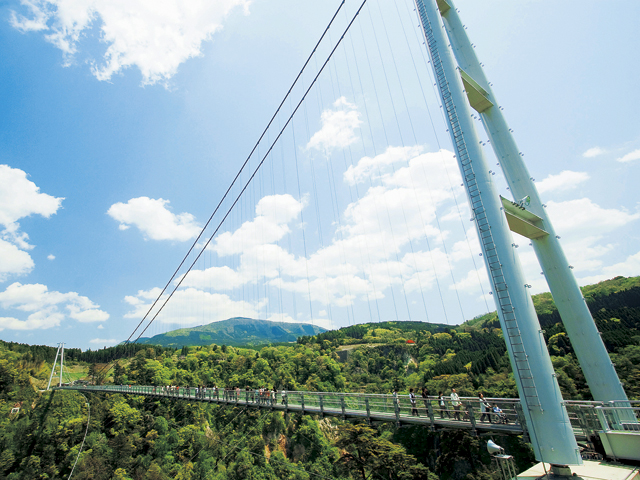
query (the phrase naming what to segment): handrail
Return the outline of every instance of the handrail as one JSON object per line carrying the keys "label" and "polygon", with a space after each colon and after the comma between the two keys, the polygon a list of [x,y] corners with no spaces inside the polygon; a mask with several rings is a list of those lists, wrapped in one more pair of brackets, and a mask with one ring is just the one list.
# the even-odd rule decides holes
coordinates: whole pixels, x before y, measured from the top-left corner
{"label": "handrail", "polygon": [[216,403],[271,408],[280,410],[347,417],[356,417],[402,423],[430,424],[432,428],[453,423],[459,428],[504,430],[508,433],[520,434],[524,431],[519,399],[509,398],[485,398],[492,405],[498,405],[500,412],[485,411],[477,397],[461,397],[456,401],[447,396],[442,399],[444,406],[436,396],[416,397],[413,405],[408,394],[386,394],[335,392],[286,391],[283,398],[282,391],[272,392],[262,396],[257,395],[255,389],[243,389],[239,390],[208,387],[201,389],[197,387],[171,386],[113,385],[93,386],[65,386],[56,388],[86,391],[97,391],[172,398],[190,399]]}
{"label": "handrail", "polygon": [[[330,416],[392,422],[398,425],[402,423],[429,425],[433,431],[437,428],[454,428],[489,431],[499,431],[511,434],[528,434],[520,400],[516,398],[489,397],[484,399],[492,406],[498,405],[500,413],[484,409],[478,397],[461,397],[455,402],[448,396],[442,398],[443,404],[437,396],[416,397],[413,405],[409,394],[379,394],[369,393],[292,391],[288,390],[273,392],[260,396],[254,388],[241,390],[207,387],[203,387],[132,385],[83,385],[56,387],[56,389],[64,389],[138,395],[200,401],[224,405],[257,408],[268,408],[273,410]],[[568,400],[564,401],[575,436],[579,439],[589,439],[599,432],[616,430],[631,434],[640,434],[640,420],[633,422],[621,421],[619,410],[632,411],[640,418],[640,401],[630,401],[638,407],[618,407],[615,402],[604,403],[595,401]]]}

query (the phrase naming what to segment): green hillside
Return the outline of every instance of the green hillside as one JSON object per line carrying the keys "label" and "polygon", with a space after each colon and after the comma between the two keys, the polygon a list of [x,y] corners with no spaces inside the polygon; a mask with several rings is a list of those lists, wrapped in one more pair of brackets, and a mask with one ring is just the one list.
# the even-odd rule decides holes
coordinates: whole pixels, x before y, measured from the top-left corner
{"label": "green hillside", "polygon": [[[486,439],[465,431],[431,430],[423,425],[397,428],[391,423],[370,426],[331,418],[210,405],[203,402],[178,402],[170,399],[71,392],[42,393],[33,388],[48,379],[55,348],[0,342],[0,480],[67,479],[77,459],[72,479],[167,480],[171,478],[197,480],[291,479],[308,480],[319,478],[346,480],[385,478],[396,480],[488,480],[500,477],[486,450]],[[270,323],[244,319],[225,322],[177,332],[170,339],[188,338],[192,331],[200,335],[228,335],[218,344],[181,349],[131,345],[90,352],[76,352],[68,367],[87,370],[115,356],[126,357],[102,377],[117,384],[237,386],[253,388],[266,386],[289,390],[388,393],[396,388],[402,395],[425,386],[431,394],[456,388],[461,396],[514,397],[518,395],[501,331],[493,313],[456,327],[418,322],[388,322],[357,325],[301,337],[295,343],[248,348],[229,347],[233,335],[259,336],[250,328]],[[640,279],[620,277],[583,289],[629,399],[640,399]],[[535,299],[560,387],[565,399],[590,399],[589,390],[549,295],[542,294]],[[518,472],[530,466],[533,460],[530,446],[520,437],[495,435],[490,437],[516,458]],[[90,403],[90,425],[82,453],[78,454],[85,435],[89,409]],[[19,403],[19,413],[10,412]]]}
{"label": "green hillside", "polygon": [[288,343],[295,342],[299,337],[319,334],[327,330],[310,324],[300,323],[286,323],[238,317],[201,326],[175,330],[149,338],[140,338],[137,343],[179,348],[185,346],[203,346],[213,344],[235,346],[255,346],[276,343]]}

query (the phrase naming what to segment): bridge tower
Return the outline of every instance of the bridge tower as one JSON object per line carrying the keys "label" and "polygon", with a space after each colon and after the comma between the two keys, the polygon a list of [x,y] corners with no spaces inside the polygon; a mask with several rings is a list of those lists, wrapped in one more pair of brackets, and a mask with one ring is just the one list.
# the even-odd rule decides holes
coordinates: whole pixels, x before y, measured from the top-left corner
{"label": "bridge tower", "polygon": [[[629,406],[627,397],[595,324],[552,225],[494,94],[474,51],[452,0],[438,0],[438,6],[458,67],[471,106],[478,112],[514,198],[515,202],[503,202],[507,219],[512,230],[530,239],[569,337],[594,399],[603,402],[616,402],[617,406]],[[515,206],[522,198],[527,200]]]}
{"label": "bridge tower", "polygon": [[[505,211],[505,205],[498,194],[492,179],[492,174],[481,148],[478,135],[473,124],[471,107],[467,98],[471,97],[475,109],[492,109],[495,104],[485,95],[475,95],[467,85],[474,87],[478,84],[465,72],[461,70],[452,53],[442,21],[441,12],[453,9],[450,0],[415,0],[422,25],[443,108],[476,228],[507,348],[509,354],[536,458],[540,461],[558,465],[581,465],[582,460],[548,353],[546,345],[516,250]],[[542,230],[535,220],[523,214],[528,224]],[[520,212],[527,211],[517,205]]]}
{"label": "bridge tower", "polygon": [[59,343],[54,362],[48,383],[47,390],[49,390],[51,383],[55,370],[56,365],[58,360],[58,356],[60,355],[60,364],[59,385],[61,388],[62,384],[63,367],[64,351],[64,343]]}
{"label": "bridge tower", "polygon": [[[629,406],[627,397],[595,324],[556,234],[502,112],[468,37],[452,0],[437,0],[439,9],[470,105],[478,112],[514,198],[515,202],[502,201],[511,230],[530,239],[569,337],[594,399],[603,402],[621,402]],[[519,203],[523,198],[527,201]]]}

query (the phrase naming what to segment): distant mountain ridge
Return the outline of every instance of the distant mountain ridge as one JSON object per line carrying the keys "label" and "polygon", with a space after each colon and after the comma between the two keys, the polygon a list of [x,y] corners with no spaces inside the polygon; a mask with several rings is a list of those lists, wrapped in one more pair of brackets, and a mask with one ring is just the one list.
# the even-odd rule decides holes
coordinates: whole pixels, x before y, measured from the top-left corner
{"label": "distant mountain ridge", "polygon": [[239,317],[199,326],[174,330],[163,334],[156,335],[150,338],[140,338],[137,343],[156,345],[168,347],[201,346],[213,344],[235,346],[254,346],[272,343],[280,343],[295,342],[298,337],[315,335],[327,331],[326,329],[306,323],[288,323]]}

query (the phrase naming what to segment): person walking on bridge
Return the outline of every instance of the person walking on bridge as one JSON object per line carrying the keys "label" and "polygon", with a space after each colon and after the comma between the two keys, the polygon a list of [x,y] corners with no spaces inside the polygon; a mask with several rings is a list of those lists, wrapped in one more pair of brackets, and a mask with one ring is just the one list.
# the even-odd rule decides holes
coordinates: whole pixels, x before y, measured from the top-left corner
{"label": "person walking on bridge", "polygon": [[421,393],[421,397],[423,398],[423,402],[425,407],[425,414],[429,416],[429,405],[430,401],[428,400],[429,394],[427,388],[425,387],[427,386],[423,387]]}
{"label": "person walking on bridge", "polygon": [[491,406],[487,400],[484,397],[483,393],[479,393],[478,396],[480,405],[481,413],[480,422],[484,422],[485,417],[489,419],[489,423],[492,423],[491,412]]}
{"label": "person walking on bridge", "polygon": [[461,421],[460,415],[460,411],[461,403],[458,395],[454,387],[451,391],[450,398],[454,411],[454,416],[456,420]]}
{"label": "person walking on bridge", "polygon": [[440,418],[443,419],[445,414],[446,414],[447,418],[451,418],[447,410],[446,409],[446,402],[444,398],[443,392],[439,392],[438,397],[438,403],[440,411]]}
{"label": "person walking on bridge", "polygon": [[410,397],[411,409],[411,415],[414,416],[414,415],[419,417],[419,415],[416,403],[416,398],[413,387],[412,389],[411,387],[409,397]]}

